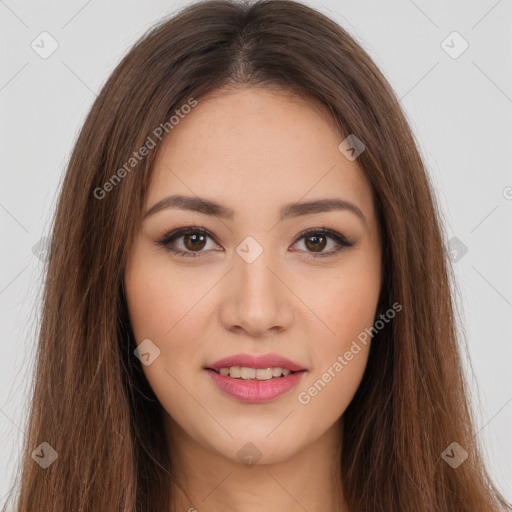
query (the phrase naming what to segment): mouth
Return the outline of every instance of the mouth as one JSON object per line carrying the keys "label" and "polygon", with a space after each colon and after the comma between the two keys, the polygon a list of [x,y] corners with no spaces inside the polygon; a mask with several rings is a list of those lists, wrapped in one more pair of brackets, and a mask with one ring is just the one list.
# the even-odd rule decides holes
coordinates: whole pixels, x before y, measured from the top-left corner
{"label": "mouth", "polygon": [[221,392],[238,401],[249,403],[260,403],[272,401],[284,395],[297,385],[308,370],[300,365],[284,357],[273,354],[254,356],[246,354],[233,355],[206,366],[204,368],[212,381]]}

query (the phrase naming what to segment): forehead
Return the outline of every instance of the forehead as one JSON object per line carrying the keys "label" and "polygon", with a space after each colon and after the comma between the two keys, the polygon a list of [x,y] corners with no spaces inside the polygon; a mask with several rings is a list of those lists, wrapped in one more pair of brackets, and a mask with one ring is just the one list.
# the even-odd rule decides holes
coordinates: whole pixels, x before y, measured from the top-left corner
{"label": "forehead", "polygon": [[357,161],[349,161],[337,148],[344,138],[323,105],[318,102],[284,91],[244,87],[232,90],[218,91],[197,100],[197,105],[188,113],[183,115],[163,141],[159,149],[146,204],[152,204],[164,196],[173,193],[213,197],[235,209],[250,209],[253,213],[289,202],[329,196],[353,201],[372,215],[372,194],[371,189]]}

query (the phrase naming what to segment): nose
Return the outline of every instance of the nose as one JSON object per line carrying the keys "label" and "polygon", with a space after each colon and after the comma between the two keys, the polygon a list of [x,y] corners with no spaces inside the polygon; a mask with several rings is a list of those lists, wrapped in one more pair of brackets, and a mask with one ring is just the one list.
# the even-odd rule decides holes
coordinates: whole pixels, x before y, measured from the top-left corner
{"label": "nose", "polygon": [[224,327],[232,332],[243,331],[254,337],[264,336],[268,332],[277,333],[289,328],[293,319],[293,294],[287,285],[285,273],[276,260],[266,256],[269,251],[265,251],[254,261],[249,263],[235,253],[234,258],[233,269],[228,275],[224,283],[223,298],[220,310],[220,319]]}

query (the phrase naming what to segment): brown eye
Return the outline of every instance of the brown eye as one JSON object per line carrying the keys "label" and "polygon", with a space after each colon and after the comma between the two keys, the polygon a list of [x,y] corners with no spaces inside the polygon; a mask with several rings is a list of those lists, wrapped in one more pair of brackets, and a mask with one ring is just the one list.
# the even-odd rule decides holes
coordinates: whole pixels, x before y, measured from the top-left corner
{"label": "brown eye", "polygon": [[325,248],[327,244],[327,237],[323,235],[312,235],[305,238],[305,243],[307,248],[314,252],[322,252]]}
{"label": "brown eye", "polygon": [[184,245],[187,250],[194,251],[203,249],[206,244],[206,236],[200,234],[194,233],[192,234],[187,234],[183,236],[184,241]]}
{"label": "brown eye", "polygon": [[349,242],[343,235],[335,231],[325,228],[318,228],[302,232],[298,237],[296,244],[303,243],[305,248],[300,251],[305,253],[307,257],[323,257],[332,256],[338,253],[344,249],[352,247],[354,243]]}
{"label": "brown eye", "polygon": [[178,229],[169,233],[162,239],[157,242],[158,244],[163,246],[172,253],[182,256],[196,257],[208,252],[209,247],[207,247],[209,240],[215,248],[214,238],[208,231],[203,228],[188,227]]}
{"label": "brown eye", "polygon": [[[192,257],[196,257],[209,254],[212,248],[208,248],[208,241],[213,242],[213,250],[219,250],[214,248],[216,244],[214,236],[209,232],[203,228],[193,226],[178,229],[169,233],[162,239],[156,243],[163,246],[170,252],[179,256]],[[352,247],[355,244],[348,242],[346,238],[338,232],[324,228],[316,228],[318,229],[309,230],[300,234],[295,245],[300,242],[304,243],[305,248],[298,251],[305,253],[307,257],[317,257],[332,256],[346,248]]]}

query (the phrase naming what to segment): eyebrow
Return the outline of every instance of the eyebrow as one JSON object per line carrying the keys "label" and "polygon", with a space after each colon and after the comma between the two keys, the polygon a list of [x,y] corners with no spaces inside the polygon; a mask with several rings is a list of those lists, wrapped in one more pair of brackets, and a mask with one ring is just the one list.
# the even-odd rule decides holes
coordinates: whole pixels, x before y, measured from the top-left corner
{"label": "eyebrow", "polygon": [[[234,219],[235,211],[228,207],[211,200],[204,198],[179,195],[172,195],[162,199],[151,207],[144,215],[144,219],[162,210],[169,208],[174,208],[192,211],[211,216],[217,216],[224,219],[230,220]],[[367,222],[366,218],[360,209],[354,204],[345,200],[334,198],[326,198],[306,202],[296,203],[291,203],[283,206],[280,211],[280,220],[306,215],[338,210],[351,212],[355,215],[367,226]]]}

